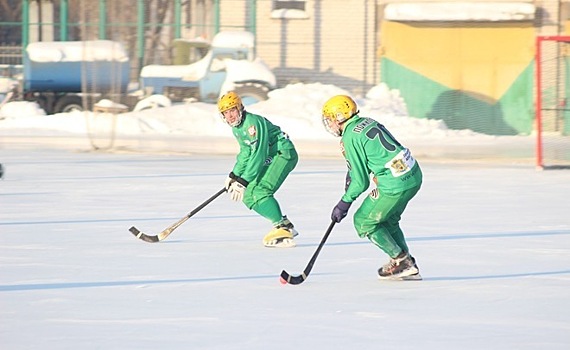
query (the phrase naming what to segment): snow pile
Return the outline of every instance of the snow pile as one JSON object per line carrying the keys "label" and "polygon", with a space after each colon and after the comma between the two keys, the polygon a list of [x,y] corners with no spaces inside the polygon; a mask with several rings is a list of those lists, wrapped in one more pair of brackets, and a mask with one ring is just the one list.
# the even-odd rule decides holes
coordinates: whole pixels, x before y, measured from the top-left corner
{"label": "snow pile", "polygon": [[439,2],[391,3],[386,6],[384,14],[387,20],[396,21],[510,21],[533,20],[535,15],[536,9],[533,4],[524,2]]}

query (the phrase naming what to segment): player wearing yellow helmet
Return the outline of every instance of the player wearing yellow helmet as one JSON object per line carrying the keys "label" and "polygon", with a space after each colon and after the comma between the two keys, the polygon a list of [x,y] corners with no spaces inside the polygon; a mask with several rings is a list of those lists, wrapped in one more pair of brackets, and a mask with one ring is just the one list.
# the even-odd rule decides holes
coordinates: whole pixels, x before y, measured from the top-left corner
{"label": "player wearing yellow helmet", "polygon": [[218,102],[218,109],[224,121],[232,127],[232,132],[239,145],[239,152],[234,166],[224,184],[233,201],[242,201],[249,209],[253,210],[272,223],[273,228],[263,239],[263,244],[268,247],[295,247],[294,237],[298,234],[290,220],[282,212],[279,204],[274,196],[289,174],[295,167],[298,161],[298,155],[293,144],[287,135],[280,128],[261,116],[246,111],[239,95],[232,91],[222,95]]}
{"label": "player wearing yellow helmet", "polygon": [[358,235],[362,238],[367,238],[390,257],[390,261],[378,270],[378,278],[383,279],[421,279],[415,259],[409,254],[409,249],[399,223],[402,215],[408,203],[420,189],[422,182],[422,172],[418,163],[407,148],[400,144],[384,125],[373,119],[360,117],[356,103],[350,96],[338,95],[329,99],[322,108],[322,118],[325,129],[338,138],[342,136],[340,146],[348,167],[344,194],[331,213],[331,219],[338,223],[346,216],[351,205],[370,186],[370,175],[372,175],[375,187],[365,199],[354,215],[353,221]]}

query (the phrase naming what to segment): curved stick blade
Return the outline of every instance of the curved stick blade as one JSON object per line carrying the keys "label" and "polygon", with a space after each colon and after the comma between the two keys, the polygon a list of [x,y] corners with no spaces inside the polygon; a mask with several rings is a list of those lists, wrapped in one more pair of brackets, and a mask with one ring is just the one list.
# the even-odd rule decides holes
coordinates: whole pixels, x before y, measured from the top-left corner
{"label": "curved stick blade", "polygon": [[281,273],[281,278],[290,284],[295,285],[302,284],[300,283],[304,282],[307,277],[304,273],[298,276],[292,276],[284,270]]}
{"label": "curved stick blade", "polygon": [[292,276],[284,270],[282,271],[281,275],[281,279],[292,285],[296,285],[300,284],[305,281],[310,273],[317,258],[320,252],[332,230],[336,222],[332,221],[329,226],[317,248],[306,267],[301,275],[296,276]]}
{"label": "curved stick blade", "polygon": [[130,228],[129,231],[138,238],[146,242],[152,243],[159,242],[159,238],[158,235],[154,236],[147,235],[140,231],[135,227],[134,226]]}
{"label": "curved stick blade", "polygon": [[157,235],[153,236],[148,235],[142,232],[133,226],[128,230],[138,238],[144,241],[152,243],[158,242],[163,240],[169,236],[172,232],[190,218],[223,193],[227,191],[225,187],[224,187],[215,194],[201,204],[195,209],[179,220],[175,223],[171,225]]}

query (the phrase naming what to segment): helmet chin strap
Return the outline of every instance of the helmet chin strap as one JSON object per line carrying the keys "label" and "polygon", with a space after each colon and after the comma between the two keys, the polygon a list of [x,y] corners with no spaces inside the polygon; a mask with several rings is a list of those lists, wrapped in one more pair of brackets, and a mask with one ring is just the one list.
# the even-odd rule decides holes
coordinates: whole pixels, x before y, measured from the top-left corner
{"label": "helmet chin strap", "polygon": [[243,107],[243,106],[239,109],[238,110],[238,118],[234,126],[232,127],[236,127],[240,125],[243,121],[243,116],[245,111]]}
{"label": "helmet chin strap", "polygon": [[221,113],[222,118],[225,123],[232,127],[236,127],[240,125],[243,121],[243,116],[245,112],[245,110],[243,106],[242,107],[237,109],[238,111],[238,117],[234,123],[230,123],[224,114],[225,113]]}
{"label": "helmet chin strap", "polygon": [[341,122],[338,122],[338,123],[339,133],[338,131],[339,136],[342,136],[344,129],[343,125],[350,119],[347,119]]}

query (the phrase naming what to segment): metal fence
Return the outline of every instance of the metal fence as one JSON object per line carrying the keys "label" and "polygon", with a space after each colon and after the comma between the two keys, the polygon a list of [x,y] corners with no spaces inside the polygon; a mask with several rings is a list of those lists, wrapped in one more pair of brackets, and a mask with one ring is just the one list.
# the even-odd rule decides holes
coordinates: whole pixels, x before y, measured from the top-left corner
{"label": "metal fence", "polygon": [[[180,54],[185,53],[182,40],[201,38],[210,41],[217,32],[225,30],[246,30],[255,33],[257,53],[274,71],[281,86],[294,82],[319,82],[337,85],[344,88],[364,92],[379,81],[377,49],[377,27],[376,15],[381,2],[376,0],[350,0],[332,3],[321,0],[293,2],[278,2],[271,0],[102,0],[51,1],[21,0],[22,10],[19,17],[8,21],[0,17],[0,64],[9,65],[21,64],[22,51],[29,42],[42,41],[73,41],[103,39],[121,42],[127,50],[131,60],[132,80],[136,80],[142,67],[151,64],[172,64],[180,61]],[[353,19],[339,25],[338,18],[346,18],[347,10],[351,10]],[[16,46],[21,45],[19,49],[8,52],[4,46]],[[294,7],[288,13],[282,7],[286,3]]]}

